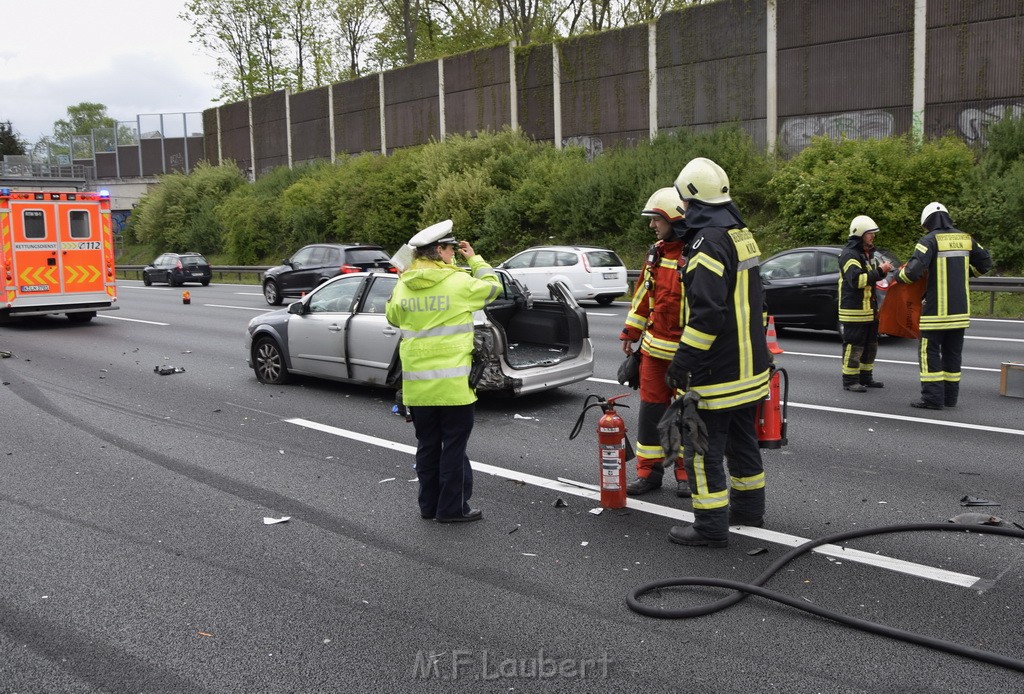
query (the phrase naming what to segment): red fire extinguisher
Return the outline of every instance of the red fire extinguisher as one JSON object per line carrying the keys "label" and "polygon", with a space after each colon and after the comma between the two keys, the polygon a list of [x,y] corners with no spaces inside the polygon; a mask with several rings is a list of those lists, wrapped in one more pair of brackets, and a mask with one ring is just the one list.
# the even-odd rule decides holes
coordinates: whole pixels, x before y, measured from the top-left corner
{"label": "red fire extinguisher", "polygon": [[[593,394],[588,396],[583,409],[569,438],[574,439],[580,432],[585,414],[591,408],[600,407],[603,413],[598,422],[597,428],[600,470],[600,507],[612,509],[624,508],[626,504],[626,474],[625,463],[636,455],[626,435],[627,429],[624,421],[615,409],[615,401],[630,395],[624,394],[607,399]],[[629,407],[621,403],[618,407]],[[596,402],[590,403],[592,397]]]}
{"label": "red fire extinguisher", "polygon": [[787,433],[788,387],[788,375],[785,370],[773,366],[769,381],[769,396],[758,404],[757,408],[756,427],[757,436],[760,448],[777,449],[788,444]]}

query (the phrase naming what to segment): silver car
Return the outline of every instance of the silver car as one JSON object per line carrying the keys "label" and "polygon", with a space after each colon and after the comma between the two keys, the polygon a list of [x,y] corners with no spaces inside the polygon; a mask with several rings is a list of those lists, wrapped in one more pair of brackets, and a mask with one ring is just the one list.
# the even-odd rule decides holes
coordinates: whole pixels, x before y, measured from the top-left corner
{"label": "silver car", "polygon": [[[245,348],[247,361],[261,383],[283,384],[294,374],[383,387],[400,388],[401,369],[398,354],[400,331],[385,320],[385,305],[399,277],[388,273],[363,272],[334,277],[286,308],[270,312],[250,320],[246,333]],[[474,315],[476,352],[486,355],[477,391],[503,392],[515,396],[541,391],[587,379],[593,374],[593,352],[586,315],[564,285],[555,282],[547,289],[554,299],[534,300],[526,289],[507,274],[498,270],[504,288],[497,299]]]}

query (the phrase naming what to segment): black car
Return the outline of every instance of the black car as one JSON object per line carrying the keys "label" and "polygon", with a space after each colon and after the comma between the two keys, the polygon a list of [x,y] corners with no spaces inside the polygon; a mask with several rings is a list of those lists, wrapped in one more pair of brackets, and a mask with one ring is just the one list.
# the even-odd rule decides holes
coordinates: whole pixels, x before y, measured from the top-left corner
{"label": "black car", "polygon": [[[761,263],[760,270],[769,315],[774,316],[776,328],[788,327],[840,331],[838,316],[839,258],[843,246],[812,246],[787,250],[770,257]],[[881,307],[887,289],[900,262],[893,254],[883,249],[875,249],[880,260],[889,260],[894,270],[876,284],[876,296]]]}
{"label": "black car", "polygon": [[159,256],[149,265],[144,268],[142,272],[143,283],[148,286],[155,282],[165,282],[171,286],[179,286],[187,282],[199,283],[205,286],[209,285],[212,278],[211,268],[207,260],[202,254],[191,252],[187,253],[166,253]]}
{"label": "black car", "polygon": [[269,305],[280,305],[286,296],[298,297],[335,276],[365,271],[397,273],[397,269],[390,264],[390,255],[380,246],[357,244],[314,244],[303,247],[290,258],[264,272],[262,282],[264,297]]}

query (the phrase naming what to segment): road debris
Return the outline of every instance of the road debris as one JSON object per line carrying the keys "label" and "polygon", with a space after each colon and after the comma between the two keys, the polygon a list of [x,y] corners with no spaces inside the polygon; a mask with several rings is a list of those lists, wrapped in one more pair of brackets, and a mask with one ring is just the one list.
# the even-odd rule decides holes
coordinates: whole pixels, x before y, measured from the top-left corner
{"label": "road debris", "polygon": [[966,495],[960,499],[960,506],[1000,506],[1000,503],[988,500],[983,498]]}
{"label": "road debris", "polygon": [[962,513],[948,519],[948,522],[969,525],[976,524],[998,526],[1004,525],[1002,519],[998,517],[982,513],[969,512]]}
{"label": "road debris", "polygon": [[552,504],[557,508],[561,508],[569,506],[566,501],[559,496]]}
{"label": "road debris", "polygon": [[263,520],[264,525],[269,525],[287,522],[292,518],[288,516],[277,518],[277,519],[269,517],[264,517]]}
{"label": "road debris", "polygon": [[159,365],[154,368],[154,372],[160,375],[167,375],[184,372],[186,370],[182,367],[175,366],[169,365]]}

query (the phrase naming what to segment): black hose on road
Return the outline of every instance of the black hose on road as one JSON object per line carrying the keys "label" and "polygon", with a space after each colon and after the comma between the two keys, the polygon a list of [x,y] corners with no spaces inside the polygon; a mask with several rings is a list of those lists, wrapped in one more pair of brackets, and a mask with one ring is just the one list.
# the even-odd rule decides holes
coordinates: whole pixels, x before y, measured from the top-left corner
{"label": "black hose on road", "polygon": [[[1024,661],[982,650],[883,625],[829,610],[763,587],[770,577],[795,558],[821,545],[837,543],[856,538],[874,535],[917,531],[967,532],[1000,535],[1024,539],[1024,532],[1010,528],[983,525],[969,526],[947,523],[919,523],[887,526],[845,532],[813,540],[794,548],[768,566],[764,572],[751,583],[704,577],[686,577],[665,579],[643,585],[633,590],[627,597],[627,604],[631,610],[645,616],[667,619],[685,619],[707,615],[728,608],[752,594],[782,603],[850,627],[1015,670],[1024,673]],[[707,586],[731,589],[737,591],[722,599],[700,606],[678,609],[664,609],[643,604],[640,600],[642,596],[657,590],[682,586]]]}

